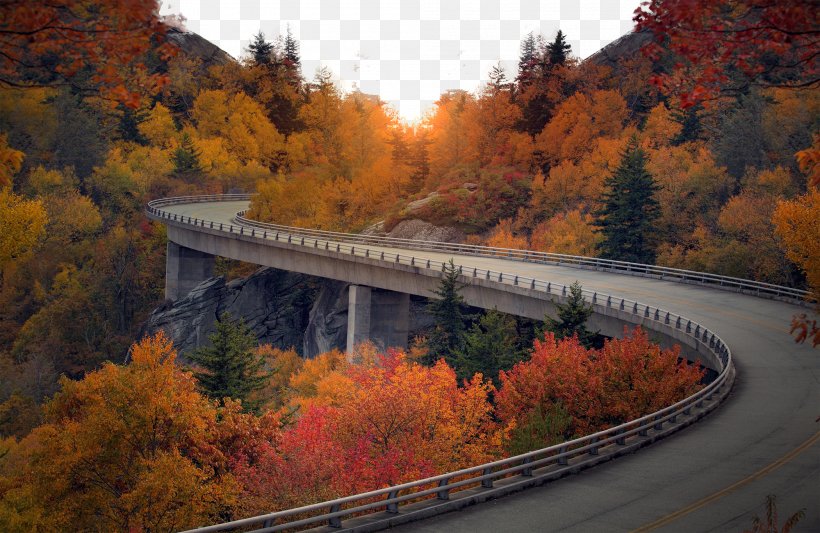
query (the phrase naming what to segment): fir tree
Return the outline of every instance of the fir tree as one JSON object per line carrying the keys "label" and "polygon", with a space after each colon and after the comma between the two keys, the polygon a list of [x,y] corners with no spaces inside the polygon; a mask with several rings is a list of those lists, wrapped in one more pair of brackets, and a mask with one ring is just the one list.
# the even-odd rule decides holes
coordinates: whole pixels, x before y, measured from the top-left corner
{"label": "fir tree", "polygon": [[187,133],[183,133],[181,137],[179,146],[175,151],[172,159],[175,167],[175,173],[179,174],[196,173],[202,171],[199,158],[200,153]]}
{"label": "fir tree", "polygon": [[637,140],[634,136],[629,143],[614,174],[605,181],[606,190],[603,195],[603,207],[595,213],[597,225],[604,239],[598,246],[602,257],[617,260],[650,264],[654,263],[656,255],[653,246],[656,234],[654,223],[659,216],[659,205],[654,195],[659,188],[646,169],[646,155],[638,144]]}
{"label": "fir tree", "polygon": [[264,35],[261,31],[255,35],[248,47],[248,51],[251,55],[254,64],[259,66],[264,65],[266,66],[272,64],[272,55],[274,48],[273,43],[267,42],[265,39]]}
{"label": "fir tree", "polygon": [[452,366],[456,366],[458,354],[463,352],[465,344],[465,326],[464,301],[459,291],[463,286],[458,279],[460,272],[451,258],[449,263],[444,265],[444,271],[439,287],[433,292],[439,299],[432,300],[428,306],[428,311],[433,317],[435,321],[435,326],[427,340],[428,358],[429,364],[442,357]]}
{"label": "fir tree", "polygon": [[427,131],[420,131],[417,134],[410,153],[410,166],[413,167],[412,181],[417,189],[420,190],[430,174],[430,160],[428,147],[432,142],[429,138]]}
{"label": "fir tree", "polygon": [[537,57],[536,40],[531,31],[521,43],[521,50],[518,68],[517,80],[520,89],[529,83],[533,75],[533,71],[535,67]]}
{"label": "fir tree", "polygon": [[595,342],[598,333],[590,332],[586,327],[586,322],[593,312],[593,308],[584,300],[582,288],[577,280],[570,287],[568,299],[565,304],[556,304],[557,320],[550,317],[545,317],[545,330],[553,333],[559,339],[570,337],[577,335],[580,343],[589,349]]}
{"label": "fir tree", "polygon": [[457,372],[460,378],[470,378],[473,374],[480,372],[486,377],[493,379],[498,386],[498,375],[500,370],[509,370],[515,363],[521,359],[522,351],[519,346],[515,318],[494,309],[482,315],[479,319],[465,335],[465,345],[463,353],[458,358]]}
{"label": "fir tree", "polygon": [[692,141],[696,141],[700,139],[702,132],[702,127],[699,113],[704,107],[699,103],[683,110],[676,108],[672,110],[672,118],[682,126],[680,133],[672,140],[673,144],[678,145]]}
{"label": "fir tree", "polygon": [[208,336],[210,345],[196,350],[188,356],[202,370],[197,370],[193,373],[199,383],[200,390],[209,397],[221,401],[227,397],[242,401],[245,411],[255,410],[258,406],[248,398],[252,393],[264,387],[271,374],[264,371],[264,357],[255,355],[253,351],[257,344],[256,338],[242,320],[234,321],[229,313],[223,313],[218,319],[216,332]]}
{"label": "fir tree", "polygon": [[390,131],[390,139],[386,142],[391,145],[391,159],[396,164],[410,164],[411,155],[409,147],[406,140],[406,132],[397,128]]}
{"label": "fir tree", "polygon": [[565,41],[565,36],[561,30],[558,30],[555,40],[548,45],[547,50],[549,61],[552,66],[561,66],[565,65],[572,47]]}
{"label": "fir tree", "polygon": [[132,109],[120,103],[117,109],[120,114],[119,126],[118,128],[119,138],[124,141],[147,145],[147,141],[139,130],[139,124],[146,119],[147,113],[141,109]]}
{"label": "fir tree", "polygon": [[301,63],[299,53],[299,43],[293,37],[290,27],[288,25],[284,46],[284,58],[288,67],[298,73],[301,67]]}
{"label": "fir tree", "polygon": [[507,88],[509,84],[507,80],[506,75],[500,61],[492,67],[489,76],[489,82],[488,86],[490,89],[492,94],[497,94]]}

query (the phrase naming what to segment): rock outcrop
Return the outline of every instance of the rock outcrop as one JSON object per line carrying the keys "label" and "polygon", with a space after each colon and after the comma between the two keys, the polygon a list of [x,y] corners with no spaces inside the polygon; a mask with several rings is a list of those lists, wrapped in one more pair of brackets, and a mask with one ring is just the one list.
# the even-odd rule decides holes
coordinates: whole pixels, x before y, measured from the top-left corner
{"label": "rock outcrop", "polygon": [[[184,362],[186,353],[208,343],[208,334],[214,331],[217,317],[226,311],[236,318],[241,317],[254,333],[260,343],[267,343],[283,349],[294,347],[303,357],[310,358],[335,348],[345,350],[347,337],[348,288],[347,283],[268,268],[263,268],[246,278],[227,282],[220,276],[202,282],[186,296],[175,302],[169,301],[154,311],[143,328],[144,333],[151,334],[159,330],[165,331],[179,352]],[[434,323],[426,311],[426,298],[413,296],[411,300],[410,338],[428,328]]]}
{"label": "rock outcrop", "polygon": [[310,310],[319,289],[316,278],[304,275],[267,268],[263,268],[246,278],[226,283],[223,277],[211,278],[198,285],[185,297],[175,302],[169,302],[154,311],[144,327],[146,334],[164,329],[181,355],[206,343],[208,335],[214,331],[217,317],[227,311],[234,317],[241,317],[261,342],[284,348],[294,346],[300,349],[303,343],[303,336],[308,324]]}
{"label": "rock outcrop", "polygon": [[432,224],[418,219],[411,219],[399,222],[390,232],[388,236],[396,238],[410,239],[424,241],[451,242],[463,242],[465,237],[464,233],[455,228],[450,227],[438,226]]}
{"label": "rock outcrop", "polygon": [[348,283],[331,280],[323,280],[317,296],[309,312],[309,321],[304,336],[302,351],[305,357],[312,357],[335,348],[345,350],[347,338]]}

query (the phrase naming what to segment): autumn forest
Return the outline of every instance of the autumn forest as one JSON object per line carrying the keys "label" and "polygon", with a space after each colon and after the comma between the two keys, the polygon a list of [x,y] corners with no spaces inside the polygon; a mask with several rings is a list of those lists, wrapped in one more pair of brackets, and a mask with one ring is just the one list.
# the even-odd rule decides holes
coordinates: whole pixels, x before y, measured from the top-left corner
{"label": "autumn forest", "polygon": [[[239,61],[183,30],[180,21],[161,18],[153,1],[56,0],[50,3],[0,2],[0,531],[102,530],[174,530],[286,509],[446,472],[539,448],[619,424],[676,402],[703,386],[705,369],[656,343],[641,328],[627,329],[622,339],[604,337],[584,327],[590,312],[577,287],[559,315],[534,323],[492,311],[475,314],[462,305],[453,271],[425,308],[435,323],[403,351],[362,344],[352,355],[333,350],[306,360],[295,346],[260,345],[239,317],[222,316],[207,345],[180,355],[163,333],[145,335],[145,319],[164,302],[165,227],[143,214],[147,201],[167,196],[239,192],[255,193],[247,216],[264,222],[337,231],[388,234],[404,221],[417,220],[455,231],[465,243],[607,258],[715,273],[809,290],[817,298],[820,287],[820,105],[817,51],[818,12],[806,1],[687,2],[649,1],[636,14],[636,31],[581,62],[562,35],[523,35],[517,72],[494,68],[478,92],[449,91],[418,124],[405,124],[378,96],[339,90],[330,71],[302,72],[298,41],[289,33],[275,40],[258,33]],[[790,322],[797,341],[820,345],[814,308],[802,316],[772,318]],[[250,275],[257,266],[220,259],[218,273],[229,279]]]}

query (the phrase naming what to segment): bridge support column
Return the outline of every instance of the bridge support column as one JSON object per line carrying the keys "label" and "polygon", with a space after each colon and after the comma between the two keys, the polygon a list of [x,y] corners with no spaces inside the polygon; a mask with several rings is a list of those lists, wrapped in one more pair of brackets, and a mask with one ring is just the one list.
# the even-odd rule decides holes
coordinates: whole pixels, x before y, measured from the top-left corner
{"label": "bridge support column", "polygon": [[351,354],[355,345],[370,339],[381,349],[392,347],[406,348],[409,331],[409,317],[410,295],[406,293],[374,289],[359,285],[350,285],[349,290],[348,324],[347,337],[347,352]]}
{"label": "bridge support column", "polygon": [[372,288],[360,285],[349,285],[349,292],[348,320],[347,337],[347,345],[346,349],[347,353],[352,353],[354,346],[369,339],[370,337],[371,297]]}
{"label": "bridge support column", "polygon": [[166,274],[165,297],[174,301],[186,296],[193,288],[203,281],[213,276],[215,259],[212,255],[181,246],[168,240],[166,260]]}

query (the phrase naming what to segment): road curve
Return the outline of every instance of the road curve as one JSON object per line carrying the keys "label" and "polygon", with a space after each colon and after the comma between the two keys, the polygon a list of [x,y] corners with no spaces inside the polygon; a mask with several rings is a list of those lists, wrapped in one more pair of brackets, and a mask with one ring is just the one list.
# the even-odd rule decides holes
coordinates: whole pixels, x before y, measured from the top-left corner
{"label": "road curve", "polygon": [[[699,422],[638,453],[612,461],[555,483],[395,529],[426,532],[569,531],[631,531],[649,526],[648,531],[740,531],[751,526],[753,515],[765,516],[763,505],[767,494],[776,494],[781,520],[802,507],[807,512],[796,531],[820,531],[820,423],[815,421],[820,414],[820,353],[804,345],[795,345],[788,333],[789,319],[802,308],[786,303],[711,288],[567,267],[510,261],[504,259],[412,250],[412,255],[442,261],[452,257],[458,265],[496,270],[568,285],[578,279],[585,288],[632,299],[663,308],[700,322],[720,336],[731,348],[737,372],[734,388],[724,405]],[[247,201],[166,205],[162,211],[216,223],[230,224],[236,212],[247,208]]]}

